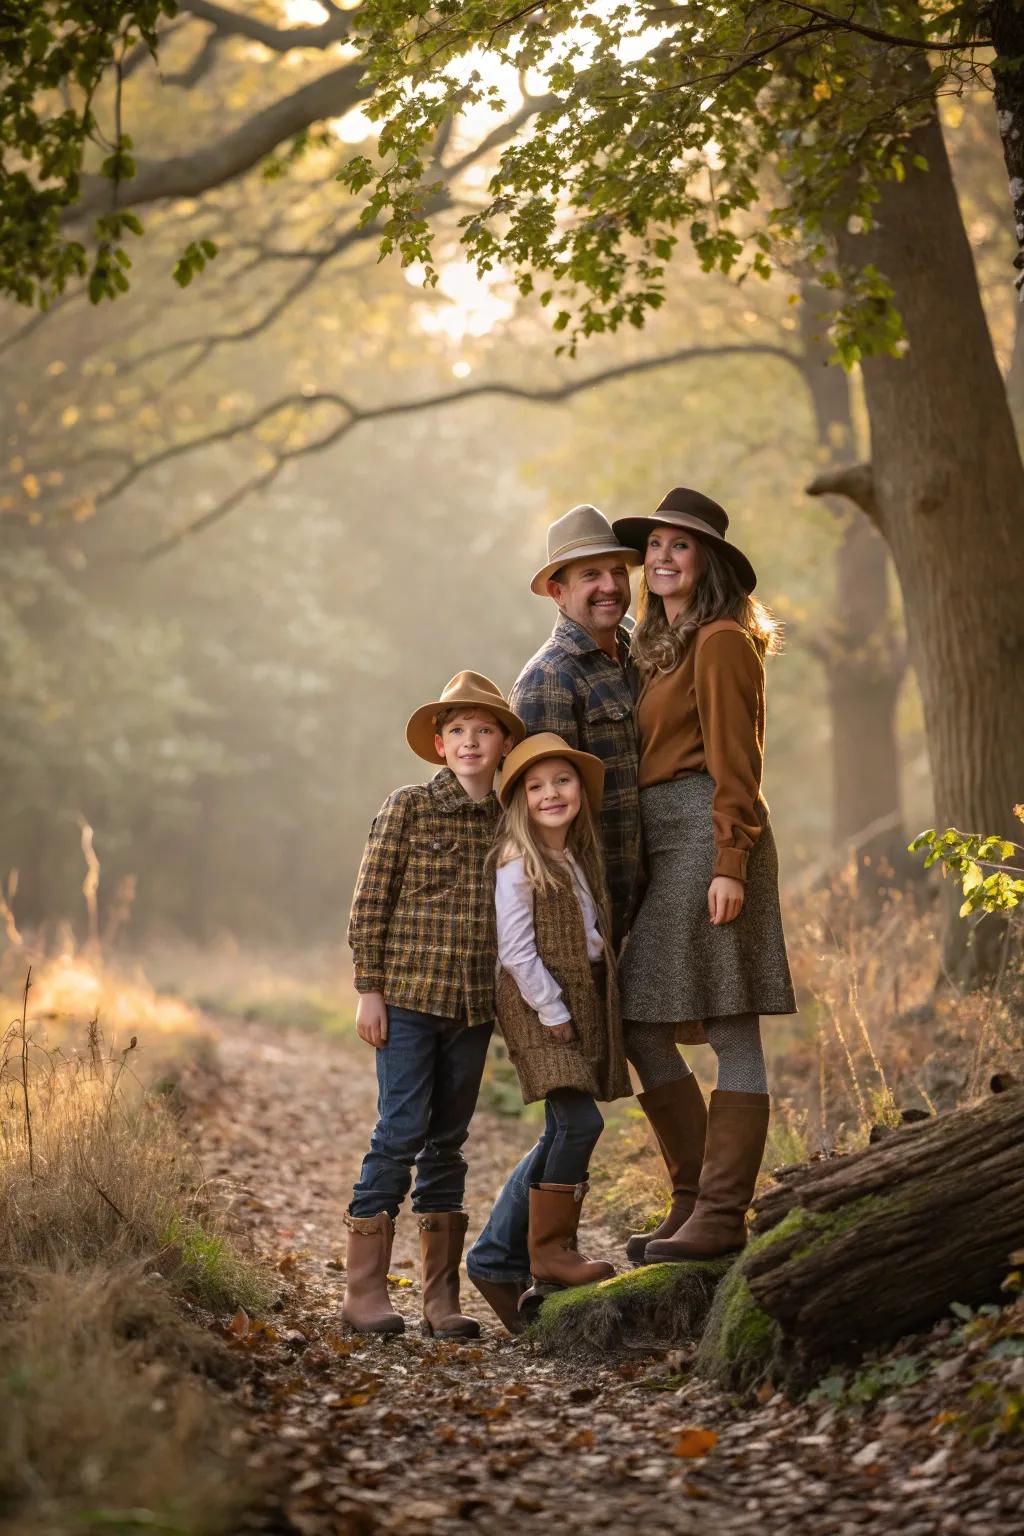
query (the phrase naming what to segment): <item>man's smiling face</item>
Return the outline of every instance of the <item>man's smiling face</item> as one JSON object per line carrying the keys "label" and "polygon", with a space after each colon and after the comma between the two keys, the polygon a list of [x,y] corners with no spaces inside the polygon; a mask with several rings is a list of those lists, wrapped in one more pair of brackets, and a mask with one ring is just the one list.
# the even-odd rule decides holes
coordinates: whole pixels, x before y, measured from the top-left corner
{"label": "man's smiling face", "polygon": [[563,613],[595,637],[616,629],[630,606],[631,596],[628,566],[619,554],[607,554],[571,561],[547,583],[549,593]]}

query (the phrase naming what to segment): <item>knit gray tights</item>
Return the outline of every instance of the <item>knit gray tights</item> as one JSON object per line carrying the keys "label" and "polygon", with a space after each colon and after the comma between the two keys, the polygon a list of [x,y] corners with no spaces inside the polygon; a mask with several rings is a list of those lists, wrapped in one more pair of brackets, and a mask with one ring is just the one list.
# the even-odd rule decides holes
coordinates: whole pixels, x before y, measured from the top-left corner
{"label": "knit gray tights", "polygon": [[[767,1093],[768,1085],[758,1015],[750,1013],[709,1019],[705,1021],[706,1034],[718,1060],[717,1089],[737,1092]],[[624,1021],[625,1053],[637,1071],[645,1092],[688,1075],[692,1071],[674,1043],[671,1026],[633,1021]]]}

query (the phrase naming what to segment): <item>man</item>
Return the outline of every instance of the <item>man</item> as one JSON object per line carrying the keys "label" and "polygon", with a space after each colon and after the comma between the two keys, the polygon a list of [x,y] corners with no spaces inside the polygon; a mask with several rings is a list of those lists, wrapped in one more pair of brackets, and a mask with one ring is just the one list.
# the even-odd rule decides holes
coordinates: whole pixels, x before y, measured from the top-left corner
{"label": "man", "polygon": [[[574,748],[595,754],[606,766],[600,832],[612,907],[613,935],[617,945],[627,924],[639,872],[640,834],[634,713],[636,675],[628,653],[628,632],[622,625],[630,603],[629,567],[641,562],[637,552],[619,544],[607,519],[593,506],[580,504],[550,526],[547,538],[548,561],[531,582],[533,593],[550,596],[560,611],[551,636],[521,671],[508,700],[530,735],[552,731]],[[485,1228],[466,1258],[470,1279],[509,1330],[518,1332],[525,1323],[518,1311],[519,1297],[530,1285],[527,1239],[530,1188],[538,1153],[536,1146],[527,1153],[505,1183]]]}
{"label": "man", "polygon": [[634,724],[636,675],[628,653],[629,636],[622,624],[631,601],[629,567],[641,562],[638,553],[620,544],[606,518],[593,506],[578,505],[550,526],[547,538],[548,560],[530,584],[533,593],[549,596],[560,610],[552,634],[522,670],[510,694],[510,704],[531,735],[545,730],[562,736],[571,747],[597,755],[605,765],[605,786],[600,825],[616,943],[623,937],[638,876],[640,849],[640,827],[637,782],[637,745]]}

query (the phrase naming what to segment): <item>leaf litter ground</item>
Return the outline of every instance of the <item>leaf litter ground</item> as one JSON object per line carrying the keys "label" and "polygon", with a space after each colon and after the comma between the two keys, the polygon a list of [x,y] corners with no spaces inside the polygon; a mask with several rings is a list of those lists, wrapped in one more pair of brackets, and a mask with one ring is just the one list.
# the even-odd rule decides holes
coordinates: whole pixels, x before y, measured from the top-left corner
{"label": "leaf litter ground", "polygon": [[[480,1342],[464,1346],[422,1338],[418,1331],[417,1232],[411,1215],[400,1217],[393,1261],[393,1300],[408,1322],[402,1337],[368,1340],[347,1334],[340,1320],[344,1249],[341,1218],[373,1119],[376,1090],[370,1051],[360,1044],[224,1021],[217,1025],[223,1073],[218,1090],[197,1112],[193,1128],[208,1176],[229,1182],[237,1216],[259,1252],[281,1277],[282,1297],[269,1321],[238,1314],[217,1327],[246,1366],[238,1396],[253,1479],[254,1511],[245,1531],[350,1536],[366,1533],[541,1532],[555,1522],[564,1533],[630,1530],[715,1536],[750,1530],[828,1536],[901,1532],[901,1536],[981,1536],[1024,1527],[1024,1447],[1014,1420],[1024,1396],[1024,1318],[1019,1307],[1001,1316],[946,1323],[855,1375],[836,1374],[810,1401],[791,1402],[767,1389],[743,1403],[688,1376],[686,1350],[645,1352],[606,1364],[545,1358],[526,1342],[510,1340],[466,1282],[463,1307],[484,1325]],[[468,1141],[470,1234],[478,1230],[503,1176],[530,1140],[531,1126],[481,1108]],[[592,1225],[580,1245],[590,1254],[621,1262],[621,1240]]]}

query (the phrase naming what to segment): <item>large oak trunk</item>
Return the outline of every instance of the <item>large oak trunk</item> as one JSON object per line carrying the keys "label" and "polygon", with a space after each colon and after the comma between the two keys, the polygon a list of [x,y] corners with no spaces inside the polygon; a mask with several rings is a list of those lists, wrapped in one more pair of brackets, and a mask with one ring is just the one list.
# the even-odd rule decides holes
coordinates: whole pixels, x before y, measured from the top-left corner
{"label": "large oak trunk", "polygon": [[1012,1252],[1024,1243],[1024,1090],[1016,1087],[981,1104],[896,1132],[879,1146],[811,1168],[773,1188],[758,1201],[754,1232],[770,1239],[754,1245],[741,1267],[756,1304],[779,1326],[787,1349],[806,1362],[847,1358],[935,1321],[956,1301],[969,1304],[998,1300]]}
{"label": "large oak trunk", "polygon": [[[974,831],[1011,834],[1014,804],[1024,798],[1024,712],[1020,707],[1024,653],[1024,474],[1011,415],[980,300],[977,282],[939,123],[934,117],[915,133],[908,156],[925,155],[929,171],[909,170],[905,182],[887,184],[878,206],[877,225],[867,235],[842,235],[843,256],[858,266],[873,261],[892,283],[910,347],[905,358],[879,357],[864,361],[863,376],[871,427],[874,494],[880,528],[890,547],[903,593],[908,638],[922,693],[938,823]],[[948,929],[947,964],[977,977],[993,969],[996,957],[976,944],[964,963],[965,926],[952,922]],[[999,930],[986,922],[979,936],[994,938]]]}

